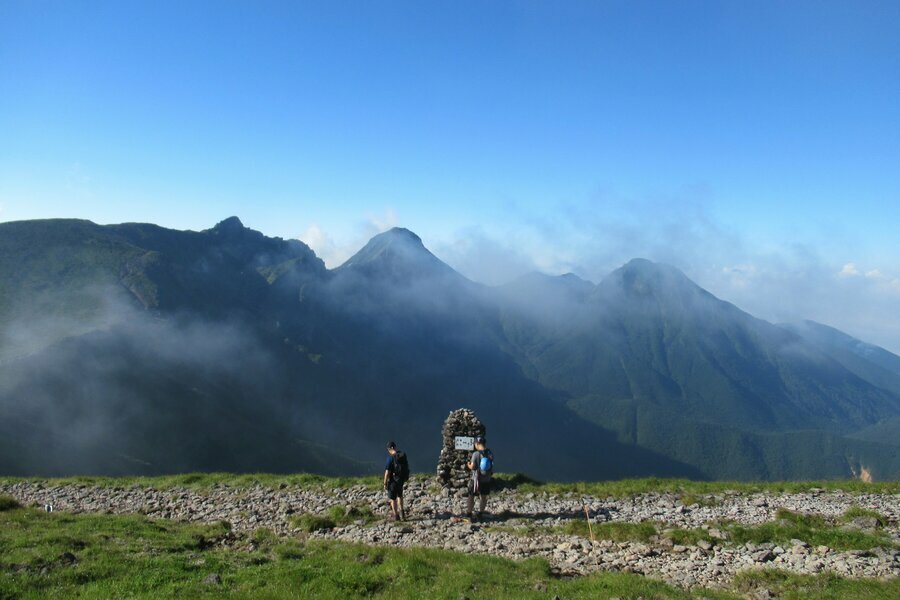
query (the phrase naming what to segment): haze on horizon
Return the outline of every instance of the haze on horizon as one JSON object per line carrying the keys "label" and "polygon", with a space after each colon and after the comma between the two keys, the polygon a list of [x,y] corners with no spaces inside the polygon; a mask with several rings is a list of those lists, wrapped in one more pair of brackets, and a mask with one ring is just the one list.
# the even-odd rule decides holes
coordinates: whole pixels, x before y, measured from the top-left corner
{"label": "haze on horizon", "polygon": [[414,230],[437,256],[473,280],[497,285],[535,269],[550,274],[571,272],[595,282],[634,256],[673,264],[706,289],[757,316],[776,322],[812,318],[900,354],[900,247],[896,242],[900,182],[900,4],[887,2],[669,3],[574,2],[565,4],[403,3],[381,6],[353,1],[311,5],[191,2],[140,4],[11,1],[0,4],[0,221],[72,216],[102,223],[145,221],[180,229],[205,229],[232,213],[263,234],[303,239],[333,268],[378,232],[396,225]]}

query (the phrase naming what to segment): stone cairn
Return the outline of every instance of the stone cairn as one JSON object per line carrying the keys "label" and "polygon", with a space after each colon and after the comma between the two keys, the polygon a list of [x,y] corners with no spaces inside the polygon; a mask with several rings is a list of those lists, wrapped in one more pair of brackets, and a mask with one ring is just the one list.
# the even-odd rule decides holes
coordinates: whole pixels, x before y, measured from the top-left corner
{"label": "stone cairn", "polygon": [[467,461],[471,455],[471,450],[455,450],[455,437],[460,436],[476,437],[485,435],[485,427],[472,410],[468,409],[458,409],[450,412],[443,426],[443,443],[437,467],[437,477],[442,486],[446,489],[450,495],[460,495],[465,494],[470,474],[466,466]]}

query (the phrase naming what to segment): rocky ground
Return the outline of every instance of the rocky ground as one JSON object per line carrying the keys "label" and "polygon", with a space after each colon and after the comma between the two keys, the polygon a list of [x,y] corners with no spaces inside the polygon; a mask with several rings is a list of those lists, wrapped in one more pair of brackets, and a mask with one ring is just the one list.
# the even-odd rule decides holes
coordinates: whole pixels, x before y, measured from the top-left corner
{"label": "rocky ground", "polygon": [[[253,545],[246,534],[264,526],[283,536],[307,535],[317,538],[396,546],[424,546],[498,555],[516,559],[543,556],[560,575],[577,575],[599,570],[620,570],[640,573],[684,587],[727,585],[736,572],[750,568],[778,568],[797,573],[833,572],[846,577],[896,577],[900,572],[900,494],[854,494],[816,490],[793,494],[759,493],[755,494],[725,493],[702,498],[686,507],[677,495],[651,493],[619,498],[604,498],[526,493],[508,489],[491,496],[485,520],[473,524],[454,518],[463,511],[463,500],[446,497],[432,482],[418,480],[408,483],[406,498],[410,519],[398,524],[381,517],[373,523],[366,520],[308,534],[295,526],[297,516],[306,513],[324,514],[334,506],[366,506],[379,515],[386,515],[384,493],[361,486],[323,489],[286,486],[281,488],[216,486],[203,490],[180,488],[161,490],[139,487],[99,487],[32,482],[0,484],[0,492],[27,504],[52,505],[54,511],[85,512],[142,513],[155,518],[210,522],[224,520],[231,523],[233,534],[222,543],[241,548]],[[773,521],[779,508],[836,519],[853,505],[882,514],[885,522],[879,525],[892,539],[882,547],[864,551],[840,551],[824,546],[810,546],[806,540],[794,539],[790,543],[734,544],[717,525],[725,520],[751,526]],[[569,522],[585,520],[585,506],[594,524],[609,522],[654,522],[660,531],[666,528],[702,528],[707,535],[695,545],[678,545],[664,535],[654,536],[646,542],[598,540],[560,533]],[[871,518],[861,517],[845,526],[864,530],[875,526]]]}

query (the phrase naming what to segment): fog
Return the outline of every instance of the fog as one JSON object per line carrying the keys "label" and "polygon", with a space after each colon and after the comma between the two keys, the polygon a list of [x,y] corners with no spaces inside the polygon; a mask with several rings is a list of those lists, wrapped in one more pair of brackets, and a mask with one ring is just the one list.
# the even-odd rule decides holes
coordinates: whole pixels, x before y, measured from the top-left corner
{"label": "fog", "polygon": [[640,257],[676,266],[700,286],[760,318],[777,323],[808,319],[827,324],[866,341],[900,354],[900,264],[854,263],[853,253],[862,251],[864,233],[828,232],[815,239],[755,240],[718,219],[708,192],[700,188],[670,197],[634,200],[601,193],[583,202],[555,204],[540,212],[508,205],[502,227],[487,225],[460,229],[430,244],[435,254],[472,280],[492,285],[509,282],[532,270],[557,275],[570,272],[596,283],[632,258]]}

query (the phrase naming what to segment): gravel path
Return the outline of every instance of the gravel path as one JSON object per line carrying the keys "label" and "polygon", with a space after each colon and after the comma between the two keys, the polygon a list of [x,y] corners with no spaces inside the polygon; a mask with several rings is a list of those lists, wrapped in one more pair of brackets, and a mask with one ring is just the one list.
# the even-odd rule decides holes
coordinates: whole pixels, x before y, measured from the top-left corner
{"label": "gravel path", "polygon": [[[545,558],[562,575],[584,574],[600,570],[619,570],[640,573],[683,587],[722,587],[739,571],[750,568],[778,568],[797,573],[833,572],[846,577],[896,577],[900,572],[900,495],[810,491],[798,494],[721,494],[708,498],[712,506],[685,506],[672,494],[641,494],[623,498],[596,498],[571,495],[523,494],[506,489],[492,496],[487,507],[491,514],[481,523],[458,522],[453,517],[463,510],[463,501],[436,494],[432,485],[413,480],[405,492],[410,520],[399,524],[383,520],[372,524],[358,523],[314,533],[309,537],[403,547],[423,546],[497,555],[515,559],[537,556]],[[334,506],[366,505],[378,514],[385,514],[386,502],[383,493],[360,486],[330,489],[286,487],[275,489],[261,487],[239,488],[216,486],[204,491],[176,488],[161,491],[142,487],[114,488],[79,485],[54,486],[37,482],[0,484],[0,494],[8,494],[27,504],[52,505],[54,510],[76,512],[142,513],[152,517],[195,522],[229,521],[235,534],[229,543],[240,548],[251,545],[244,534],[264,526],[285,537],[303,534],[289,523],[292,516],[303,513],[322,513]],[[725,519],[750,526],[775,520],[779,508],[837,518],[851,506],[875,510],[886,518],[884,526],[895,546],[867,551],[840,552],[824,546],[810,547],[805,540],[794,540],[783,547],[771,543],[737,546],[716,538],[721,534],[714,523]],[[653,522],[660,528],[706,528],[715,540],[681,547],[660,536],[649,543],[597,541],[557,533],[570,520],[584,520],[584,505],[595,522]],[[528,527],[530,535],[521,535],[510,530]]]}

